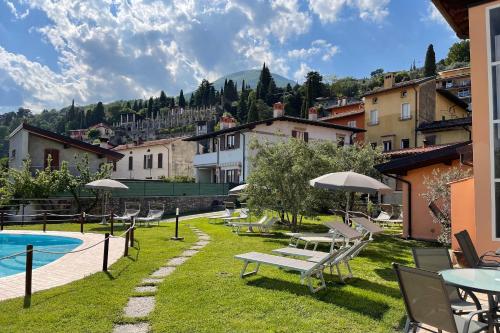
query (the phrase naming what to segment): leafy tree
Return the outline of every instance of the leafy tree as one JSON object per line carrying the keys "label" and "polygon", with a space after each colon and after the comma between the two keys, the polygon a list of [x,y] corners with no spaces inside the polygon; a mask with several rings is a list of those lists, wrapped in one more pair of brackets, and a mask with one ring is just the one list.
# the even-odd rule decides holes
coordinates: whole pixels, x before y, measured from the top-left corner
{"label": "leafy tree", "polygon": [[184,96],[182,88],[180,91],[178,104],[180,108],[185,108],[186,104],[186,102]]}
{"label": "leafy tree", "polygon": [[421,194],[429,206],[430,207],[435,207],[429,211],[433,219],[433,221],[441,226],[441,233],[438,239],[441,243],[450,244],[451,240],[451,196],[450,183],[462,179],[469,177],[471,174],[471,169],[467,168],[454,167],[446,171],[442,171],[439,169],[433,169],[431,177],[425,177],[423,183],[427,190],[426,192]]}
{"label": "leafy tree", "polygon": [[168,103],[167,97],[164,91],[162,90],[160,94],[159,101],[159,108],[165,107],[169,104]]}
{"label": "leafy tree", "polygon": [[87,136],[89,140],[93,141],[99,138],[100,136],[100,131],[94,127],[87,132]]}
{"label": "leafy tree", "polygon": [[463,62],[470,63],[470,40],[463,40],[453,44],[449,49],[447,57],[445,60],[445,65],[449,66],[455,63]]}
{"label": "leafy tree", "polygon": [[[358,97],[360,94],[361,86],[358,80],[352,77],[339,78],[341,79],[334,78],[331,84],[330,88],[332,96],[341,97]],[[372,79],[379,77],[377,76],[373,76]]]}
{"label": "leafy tree", "polygon": [[153,106],[154,100],[153,102],[153,97],[150,97],[150,98],[147,104],[147,112],[146,117],[152,117],[153,115]]}
{"label": "leafy tree", "polygon": [[248,123],[256,121],[260,120],[259,119],[259,113],[257,107],[256,100],[253,98],[249,98],[250,105],[247,117],[247,121]]}
{"label": "leafy tree", "polygon": [[428,47],[426,54],[424,68],[424,76],[427,77],[434,76],[437,74],[436,70],[436,61],[434,49],[432,44],[431,43]]}
{"label": "leafy tree", "polygon": [[384,74],[384,69],[380,68],[379,68],[375,70],[370,73],[371,78],[372,77],[376,77]]}

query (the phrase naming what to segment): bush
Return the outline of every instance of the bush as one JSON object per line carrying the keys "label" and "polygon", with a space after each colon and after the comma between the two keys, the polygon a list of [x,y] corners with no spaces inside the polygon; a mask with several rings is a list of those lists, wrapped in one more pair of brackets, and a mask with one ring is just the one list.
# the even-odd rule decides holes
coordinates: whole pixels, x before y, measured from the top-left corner
{"label": "bush", "polygon": [[160,179],[168,183],[193,183],[195,182],[195,178],[190,176],[179,176],[167,177],[161,176]]}

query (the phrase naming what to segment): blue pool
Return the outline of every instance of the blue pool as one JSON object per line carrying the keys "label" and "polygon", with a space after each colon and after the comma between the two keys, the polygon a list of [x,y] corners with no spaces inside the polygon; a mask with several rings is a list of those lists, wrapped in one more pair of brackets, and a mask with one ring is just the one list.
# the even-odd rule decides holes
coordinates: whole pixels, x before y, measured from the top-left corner
{"label": "blue pool", "polygon": [[[34,249],[59,252],[71,251],[82,243],[82,240],[76,238],[57,236],[27,234],[0,234],[0,258],[16,253],[21,252],[26,250],[26,245],[32,244]],[[0,277],[16,274],[25,271],[26,255],[24,254],[11,258],[0,260]],[[34,252],[33,259],[33,269],[43,266],[63,256],[63,254],[51,254]]]}

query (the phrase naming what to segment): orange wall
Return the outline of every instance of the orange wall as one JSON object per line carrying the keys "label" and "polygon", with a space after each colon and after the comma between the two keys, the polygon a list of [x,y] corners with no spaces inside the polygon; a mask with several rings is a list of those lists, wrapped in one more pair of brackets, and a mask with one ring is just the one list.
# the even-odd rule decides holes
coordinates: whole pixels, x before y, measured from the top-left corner
{"label": "orange wall", "polygon": [[[365,119],[365,115],[363,112],[362,114],[358,114],[346,116],[341,118],[325,119],[324,121],[326,122],[335,124],[340,125],[347,126],[349,121],[356,121],[356,124],[358,128],[364,128]],[[364,142],[365,134],[365,133],[361,132],[363,133],[357,133],[356,136],[355,141],[358,142]]]}
{"label": "orange wall", "polygon": [[492,201],[490,167],[490,151],[489,140],[490,136],[489,119],[489,100],[488,67],[486,31],[486,8],[495,5],[500,5],[500,0],[483,5],[469,8],[469,20],[471,55],[471,71],[473,110],[474,175],[474,191],[478,194],[475,198],[475,221],[470,221],[471,230],[476,230],[477,234],[477,238],[475,245],[480,253],[490,250],[496,249],[500,247],[500,242],[494,240],[492,220]]}
{"label": "orange wall", "polygon": [[[451,164],[453,165],[438,164],[412,170],[408,171],[407,175],[400,177],[411,183],[411,192],[412,210],[411,214],[412,218],[411,227],[411,237],[417,239],[436,240],[441,232],[440,224],[434,223],[431,213],[425,200],[421,195],[427,191],[427,187],[423,184],[425,177],[430,177],[434,169],[439,169],[442,171],[446,171],[452,166],[456,166],[460,165],[458,160]],[[408,185],[404,183],[403,188],[403,236],[406,237],[410,236],[409,233]]]}
{"label": "orange wall", "polygon": [[474,221],[475,210],[474,199],[474,178],[469,178],[455,182],[451,184],[451,212],[452,228],[451,232],[452,236],[452,250],[459,250],[458,243],[453,235],[465,229],[468,231],[473,241],[476,242],[477,234]]}

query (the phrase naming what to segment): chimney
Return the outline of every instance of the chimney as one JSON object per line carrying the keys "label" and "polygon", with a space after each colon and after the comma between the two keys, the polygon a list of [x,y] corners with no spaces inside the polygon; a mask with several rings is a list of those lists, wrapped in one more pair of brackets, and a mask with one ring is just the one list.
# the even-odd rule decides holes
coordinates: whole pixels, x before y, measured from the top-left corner
{"label": "chimney", "polygon": [[284,116],[284,104],[280,102],[278,102],[273,104],[273,118],[281,117]]}
{"label": "chimney", "polygon": [[221,117],[220,124],[220,128],[221,130],[224,129],[232,128],[236,126],[236,120],[232,116],[224,115]]}
{"label": "chimney", "polygon": [[341,104],[343,106],[345,106],[347,103],[347,98],[345,97],[343,97],[341,101],[342,101]]}
{"label": "chimney", "polygon": [[309,107],[308,114],[308,119],[311,120],[317,120],[318,118],[318,113],[315,107],[311,107],[310,109]]}
{"label": "chimney", "polygon": [[390,88],[394,86],[395,82],[395,77],[394,73],[388,73],[384,75],[384,88]]}

